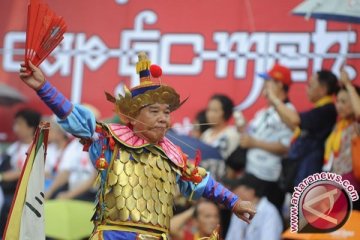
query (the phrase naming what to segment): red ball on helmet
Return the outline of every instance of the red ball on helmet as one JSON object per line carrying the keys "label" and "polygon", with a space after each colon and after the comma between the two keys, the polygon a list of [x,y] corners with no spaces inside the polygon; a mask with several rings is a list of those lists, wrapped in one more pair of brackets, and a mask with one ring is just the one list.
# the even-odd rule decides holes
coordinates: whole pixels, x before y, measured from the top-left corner
{"label": "red ball on helmet", "polygon": [[150,66],[150,72],[152,77],[157,78],[161,77],[162,75],[162,70],[160,66],[154,64]]}

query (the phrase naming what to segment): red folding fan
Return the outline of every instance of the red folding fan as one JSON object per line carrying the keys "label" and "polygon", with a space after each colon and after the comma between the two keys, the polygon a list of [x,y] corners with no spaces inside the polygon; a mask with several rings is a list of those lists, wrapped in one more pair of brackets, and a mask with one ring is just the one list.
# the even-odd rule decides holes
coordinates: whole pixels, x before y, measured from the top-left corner
{"label": "red folding fan", "polygon": [[41,0],[31,0],[28,6],[27,27],[26,35],[25,58],[25,62],[27,67],[30,60],[35,66],[39,66],[42,61],[49,55],[62,40],[67,27],[65,22],[63,18],[58,16],[49,8],[47,4],[42,3]]}

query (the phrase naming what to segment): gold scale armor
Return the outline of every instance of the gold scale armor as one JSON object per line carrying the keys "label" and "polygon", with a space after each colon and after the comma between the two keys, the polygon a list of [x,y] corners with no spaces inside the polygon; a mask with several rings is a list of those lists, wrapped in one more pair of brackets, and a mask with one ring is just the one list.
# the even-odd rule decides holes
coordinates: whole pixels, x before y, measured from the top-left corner
{"label": "gold scale armor", "polygon": [[[187,181],[201,181],[202,177],[206,175],[206,171],[195,166],[190,167],[186,162],[186,159],[181,155],[181,151],[176,151],[180,159],[169,157],[165,153],[161,147],[146,144],[139,147],[133,147],[120,139],[110,126],[101,124],[104,131],[116,142],[111,161],[108,167],[105,186],[100,197],[97,212],[96,225],[101,227],[102,225],[122,226],[120,230],[124,230],[123,226],[141,228],[147,230],[152,229],[157,232],[168,233],[170,223],[170,219],[173,215],[173,201],[177,187],[176,180],[176,174],[180,175]],[[171,111],[174,111],[182,105],[179,94],[171,87],[154,83],[149,71],[150,67],[150,62],[145,53],[138,53],[139,61],[136,65],[137,73],[140,73],[140,85],[131,89],[124,88],[126,94],[118,99],[109,94],[106,94],[108,100],[114,103],[117,111],[125,124],[129,122],[129,119],[134,118],[142,107],[155,103],[165,103],[169,105]],[[105,159],[99,162],[99,169],[103,168],[107,163]],[[136,93],[138,89],[147,90],[143,93]],[[162,75],[157,74],[157,79]],[[174,151],[175,146],[172,146],[172,151]]]}
{"label": "gold scale armor", "polygon": [[176,180],[176,172],[180,172],[176,166],[169,161],[167,157],[153,146],[138,149],[126,148],[117,143],[113,154],[113,158],[109,166],[107,175],[105,191],[103,199],[105,206],[104,212],[102,214],[106,225],[136,226],[157,230],[164,232],[168,232],[171,217],[173,216],[173,200],[177,189]]}

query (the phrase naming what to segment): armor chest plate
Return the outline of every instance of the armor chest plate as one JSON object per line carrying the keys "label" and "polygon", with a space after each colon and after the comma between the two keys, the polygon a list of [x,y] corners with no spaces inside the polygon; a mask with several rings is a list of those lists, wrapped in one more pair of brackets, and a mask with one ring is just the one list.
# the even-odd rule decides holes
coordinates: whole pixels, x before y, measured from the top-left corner
{"label": "armor chest plate", "polygon": [[173,201],[176,189],[176,173],[169,161],[158,153],[144,150],[141,151],[129,149],[120,149],[118,154],[110,166],[106,182],[107,187],[104,195],[105,211],[105,218],[114,222],[129,222],[145,224],[150,224],[164,228],[169,229],[170,219],[173,215]]}

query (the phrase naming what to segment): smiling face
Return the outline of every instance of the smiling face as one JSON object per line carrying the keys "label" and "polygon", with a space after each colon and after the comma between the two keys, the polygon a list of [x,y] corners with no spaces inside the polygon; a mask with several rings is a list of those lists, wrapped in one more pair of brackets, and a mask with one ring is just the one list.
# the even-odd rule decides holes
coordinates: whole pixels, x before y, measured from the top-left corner
{"label": "smiling face", "polygon": [[163,104],[155,103],[157,104],[152,104],[142,108],[139,113],[135,118],[136,119],[129,122],[132,124],[134,132],[139,136],[151,143],[157,144],[165,135],[167,130],[170,126],[170,108],[168,104]]}

